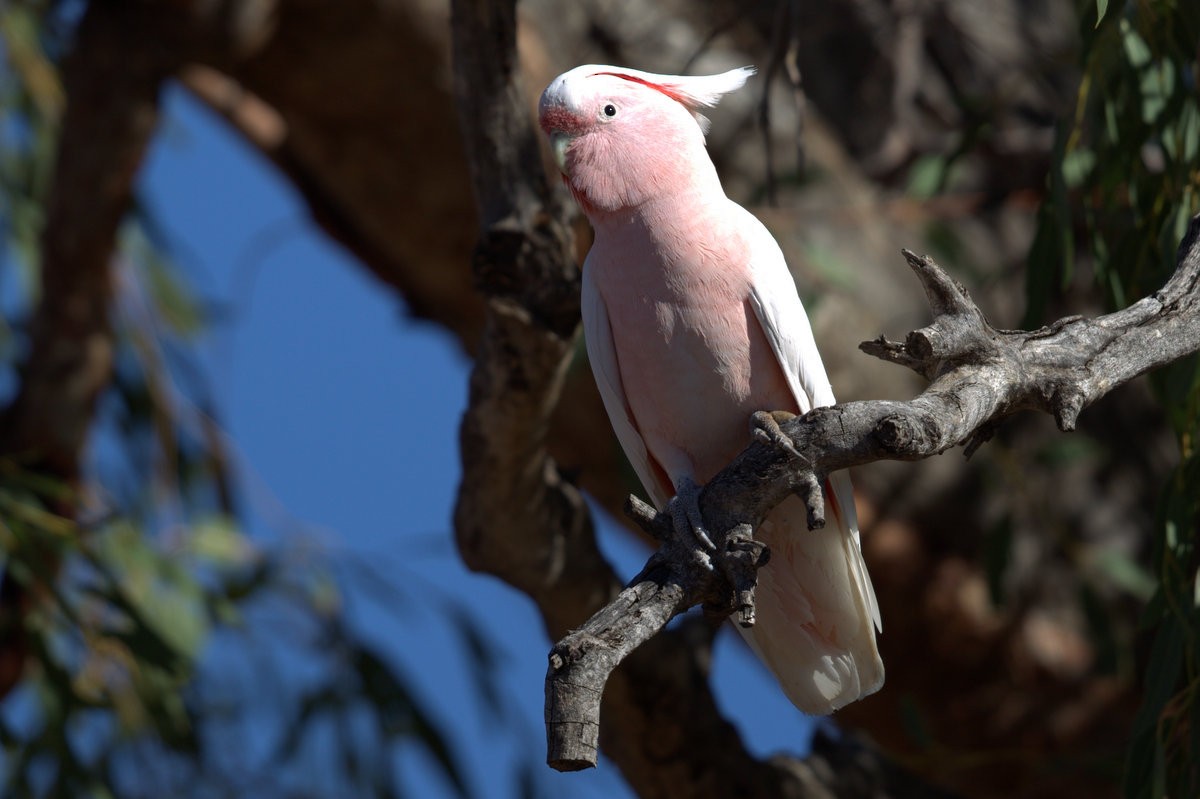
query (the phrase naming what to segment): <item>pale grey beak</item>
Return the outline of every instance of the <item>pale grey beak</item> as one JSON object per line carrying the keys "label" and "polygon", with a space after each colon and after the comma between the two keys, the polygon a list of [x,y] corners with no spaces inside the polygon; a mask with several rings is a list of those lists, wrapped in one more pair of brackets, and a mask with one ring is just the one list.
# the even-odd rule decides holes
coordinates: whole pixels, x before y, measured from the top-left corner
{"label": "pale grey beak", "polygon": [[556,131],[550,134],[550,140],[555,162],[556,162],[561,172],[565,175],[567,174],[566,163],[567,150],[572,140],[571,136],[560,131]]}

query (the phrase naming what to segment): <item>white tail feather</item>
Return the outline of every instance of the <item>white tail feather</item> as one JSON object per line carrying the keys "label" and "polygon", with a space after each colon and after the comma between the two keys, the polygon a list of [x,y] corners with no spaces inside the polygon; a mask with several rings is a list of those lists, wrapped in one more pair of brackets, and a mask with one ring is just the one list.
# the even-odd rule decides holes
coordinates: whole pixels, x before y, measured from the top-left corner
{"label": "white tail feather", "polygon": [[876,646],[874,625],[879,613],[859,547],[857,531],[833,517],[824,529],[808,531],[804,503],[791,497],[774,510],[757,533],[772,550],[772,559],[759,573],[756,593],[757,623],[751,630],[740,630],[762,660],[776,676],[787,697],[802,711],[816,715],[827,714],[879,689],[884,680],[884,667]]}

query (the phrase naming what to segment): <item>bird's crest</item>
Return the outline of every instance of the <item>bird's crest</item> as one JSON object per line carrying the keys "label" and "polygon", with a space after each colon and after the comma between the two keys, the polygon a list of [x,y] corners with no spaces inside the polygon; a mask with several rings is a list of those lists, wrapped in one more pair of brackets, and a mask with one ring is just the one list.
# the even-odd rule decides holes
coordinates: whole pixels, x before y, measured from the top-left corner
{"label": "bird's crest", "polygon": [[683,105],[693,113],[703,132],[707,133],[710,122],[698,109],[715,106],[723,95],[740,88],[755,71],[754,67],[744,66],[714,75],[688,76],[655,74],[632,69],[613,67],[598,67],[593,76],[606,75],[645,85],[658,91]]}

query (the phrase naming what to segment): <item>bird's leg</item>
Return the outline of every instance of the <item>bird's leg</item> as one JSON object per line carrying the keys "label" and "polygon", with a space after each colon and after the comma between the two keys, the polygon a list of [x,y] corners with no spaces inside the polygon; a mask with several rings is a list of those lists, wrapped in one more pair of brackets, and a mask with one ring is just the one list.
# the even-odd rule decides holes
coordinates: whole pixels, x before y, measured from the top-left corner
{"label": "bird's leg", "polygon": [[795,414],[785,411],[759,411],[752,414],[750,424],[752,436],[759,440],[782,449],[797,459],[803,462],[808,462],[796,448],[791,438],[781,429],[781,424],[795,418]]}
{"label": "bird's leg", "polygon": [[699,506],[699,498],[702,487],[689,477],[684,477],[676,484],[676,495],[669,501],[667,509],[671,515],[676,534],[681,537],[691,534],[708,552],[716,549],[705,527]]}
{"label": "bird's leg", "polygon": [[784,411],[760,411],[752,414],[750,426],[753,437],[768,444],[782,449],[803,465],[798,474],[798,486],[792,491],[804,501],[807,511],[807,522],[810,530],[820,529],[825,525],[824,502],[824,493],[820,482],[811,467],[811,462],[797,450],[791,437],[784,432],[780,425],[794,418],[797,415]]}

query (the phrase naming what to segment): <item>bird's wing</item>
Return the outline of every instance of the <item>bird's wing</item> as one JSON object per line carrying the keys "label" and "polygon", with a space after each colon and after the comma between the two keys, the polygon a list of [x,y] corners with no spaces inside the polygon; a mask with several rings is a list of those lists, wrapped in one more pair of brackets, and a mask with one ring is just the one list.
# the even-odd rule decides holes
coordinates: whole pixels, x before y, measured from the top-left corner
{"label": "bird's wing", "polygon": [[815,407],[834,404],[834,396],[804,308],[779,246],[770,233],[757,218],[741,207],[731,203],[745,219],[742,230],[746,231],[750,252],[751,291],[750,298],[756,316],[797,400],[802,415]]}
{"label": "bird's wing", "polygon": [[[774,238],[758,219],[732,201],[737,214],[744,216],[742,230],[746,231],[750,252],[751,287],[750,298],[755,314],[784,373],[802,414],[813,408],[835,404],[834,396],[804,308],[781,250]],[[834,499],[832,512],[853,537],[856,553],[860,544],[852,485],[846,472],[836,472],[827,479],[826,490]],[[863,559],[859,555],[849,560],[876,629],[881,629],[880,611]]]}
{"label": "bird's wing", "polygon": [[660,509],[665,507],[673,493],[658,474],[642,437],[635,423],[627,401],[620,374],[607,308],[600,292],[591,276],[596,271],[585,263],[582,279],[581,307],[586,347],[594,377],[613,428],[624,451],[654,505]]}

